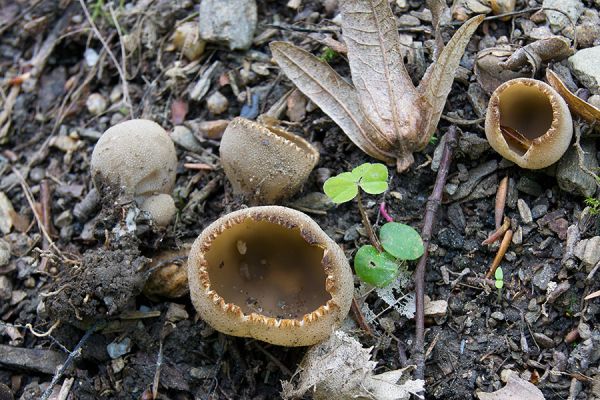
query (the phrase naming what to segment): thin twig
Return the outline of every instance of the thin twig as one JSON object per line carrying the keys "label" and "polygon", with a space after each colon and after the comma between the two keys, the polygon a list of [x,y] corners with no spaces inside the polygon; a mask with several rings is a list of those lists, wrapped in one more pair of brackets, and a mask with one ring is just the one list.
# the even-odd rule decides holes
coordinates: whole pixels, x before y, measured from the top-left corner
{"label": "thin twig", "polygon": [[424,379],[424,366],[425,362],[424,353],[424,301],[425,271],[434,222],[437,211],[441,203],[443,191],[448,174],[452,157],[452,153],[457,141],[457,132],[456,127],[452,125],[448,130],[440,164],[432,193],[427,202],[422,232],[421,234],[424,245],[424,253],[418,263],[415,275],[415,293],[416,297],[415,330],[415,342],[413,360],[416,365],[415,375],[415,379]]}
{"label": "thin twig", "polygon": [[70,368],[71,364],[81,355],[82,348],[90,337],[95,331],[96,327],[96,323],[89,328],[81,339],[76,346],[72,352],[70,352],[65,362],[56,373],[53,378],[49,385],[42,395],[40,400],[48,400],[51,394],[52,394],[53,388],[66,371]]}
{"label": "thin twig", "polygon": [[363,224],[364,225],[371,243],[379,252],[382,252],[383,250],[379,241],[377,237],[374,232],[374,231],[367,214],[362,203],[362,199],[360,189],[356,197]]}

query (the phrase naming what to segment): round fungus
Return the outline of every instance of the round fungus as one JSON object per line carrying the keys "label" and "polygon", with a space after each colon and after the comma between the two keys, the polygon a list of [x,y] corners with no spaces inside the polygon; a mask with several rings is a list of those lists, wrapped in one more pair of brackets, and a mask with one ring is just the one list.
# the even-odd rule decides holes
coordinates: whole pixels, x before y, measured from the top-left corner
{"label": "round fungus", "polygon": [[335,328],[339,327],[349,311],[354,291],[352,274],[345,255],[338,245],[324,233],[310,217],[298,211],[278,206],[264,206],[244,209],[228,214],[209,225],[195,241],[190,252],[188,263],[188,276],[192,301],[200,316],[210,325],[217,330],[230,335],[254,338],[278,345],[289,346],[305,346],[314,344],[327,338]]}
{"label": "round fungus", "polygon": [[273,204],[292,196],[300,189],[319,160],[318,150],[307,141],[300,137],[275,126],[267,126],[239,117],[229,124],[223,135],[220,145],[220,157],[225,172],[233,187],[235,193],[244,195],[252,204]]}
{"label": "round fungus", "polygon": [[485,124],[486,135],[490,144],[499,154],[523,168],[534,169],[544,168],[558,161],[568,148],[571,140],[573,131],[571,114],[565,101],[552,87],[541,81],[525,78],[517,78],[504,83],[495,90],[489,101]]}
{"label": "round fungus", "polygon": [[175,184],[177,160],[174,144],[165,130],[153,121],[139,119],[135,119],[120,123],[108,129],[100,138],[93,151],[91,162],[92,177],[101,194],[116,190],[123,195],[131,197],[144,209],[150,212],[158,225],[167,225],[174,214],[175,209],[173,201],[167,201],[164,195],[169,196]]}

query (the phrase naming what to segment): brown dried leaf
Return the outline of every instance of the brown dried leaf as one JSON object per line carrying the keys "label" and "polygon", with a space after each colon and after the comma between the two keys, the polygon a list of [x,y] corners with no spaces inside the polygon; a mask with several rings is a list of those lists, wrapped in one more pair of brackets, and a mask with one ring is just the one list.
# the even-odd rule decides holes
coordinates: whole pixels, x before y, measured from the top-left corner
{"label": "brown dried leaf", "polygon": [[470,19],[461,26],[441,52],[439,58],[427,70],[418,88],[418,90],[426,104],[431,115],[420,137],[421,142],[419,148],[423,147],[428,143],[431,136],[435,130],[444,107],[453,82],[455,73],[466,47],[469,42],[471,37],[484,18],[483,14]]}
{"label": "brown dried leaf", "polygon": [[547,68],[546,78],[549,84],[564,98],[572,112],[573,112],[590,122],[595,122],[600,121],[600,110],[589,103],[578,97],[569,90],[555,72]]}
{"label": "brown dried leaf", "polygon": [[561,36],[552,36],[547,38],[541,39],[522,47],[517,50],[504,62],[500,63],[500,66],[515,71],[517,71],[529,63],[534,73],[540,68],[542,63],[552,60],[559,61],[572,55],[574,51],[571,47],[569,40]]}
{"label": "brown dried leaf", "polygon": [[325,62],[320,60],[311,54],[291,44],[283,42],[272,42],[270,46],[274,58],[282,70],[295,85],[337,123],[351,140],[366,153],[378,159],[393,163],[393,157],[381,151],[368,139],[373,136],[376,129],[367,119],[359,103],[355,89],[338,74]]}
{"label": "brown dried leaf", "polygon": [[382,139],[394,147],[398,141],[398,137],[416,130],[418,117],[413,108],[408,106],[416,103],[418,95],[405,68],[401,52],[401,47],[396,22],[388,3],[380,0],[344,0],[341,5],[343,36],[348,48],[348,55],[353,83],[356,89],[361,106],[365,113],[382,134]]}

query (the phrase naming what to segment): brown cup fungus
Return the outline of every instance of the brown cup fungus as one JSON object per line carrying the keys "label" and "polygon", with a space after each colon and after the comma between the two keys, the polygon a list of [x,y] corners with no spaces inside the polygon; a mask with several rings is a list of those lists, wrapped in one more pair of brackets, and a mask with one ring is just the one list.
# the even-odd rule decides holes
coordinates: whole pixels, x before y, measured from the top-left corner
{"label": "brown cup fungus", "polygon": [[486,135],[490,144],[499,154],[523,168],[532,169],[538,169],[546,167],[558,161],[568,148],[572,137],[572,119],[567,104],[559,94],[551,87],[545,83],[537,80],[525,78],[521,78],[508,81],[498,87],[491,96],[488,107],[485,124]]}
{"label": "brown cup fungus", "polygon": [[220,145],[220,157],[225,173],[230,181],[236,194],[243,194],[252,204],[272,204],[290,197],[300,189],[319,160],[319,154],[316,148],[307,141],[300,137],[277,127],[264,125],[239,117],[229,124],[223,135]]}
{"label": "brown cup fungus", "polygon": [[226,215],[209,225],[195,241],[190,252],[188,263],[188,275],[191,299],[200,316],[210,325],[217,330],[233,336],[250,337],[278,345],[289,346],[309,346],[325,339],[342,323],[349,310],[353,295],[353,277],[345,255],[338,245],[324,233],[312,219],[299,211],[279,206],[249,207]]}
{"label": "brown cup fungus", "polygon": [[149,212],[158,225],[165,226],[169,223],[176,211],[175,205],[170,195],[175,183],[177,160],[174,144],[165,130],[153,121],[139,119],[135,119],[120,123],[108,129],[99,139],[92,154],[91,165],[92,177],[100,192],[105,194],[116,190],[119,194],[134,199],[142,210]]}

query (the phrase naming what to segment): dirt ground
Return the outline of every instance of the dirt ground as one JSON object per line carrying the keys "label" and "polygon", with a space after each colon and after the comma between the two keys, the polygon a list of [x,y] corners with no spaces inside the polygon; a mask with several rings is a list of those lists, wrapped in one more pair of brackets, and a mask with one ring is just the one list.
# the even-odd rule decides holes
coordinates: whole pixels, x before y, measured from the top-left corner
{"label": "dirt ground", "polygon": [[[153,399],[153,386],[161,399],[280,399],[281,381],[290,379],[307,348],[287,348],[221,334],[198,318],[188,294],[172,299],[144,292],[151,257],[194,240],[208,223],[247,204],[234,193],[219,163],[219,137],[202,132],[205,121],[229,120],[240,115],[255,120],[294,87],[270,59],[269,41],[287,40],[325,58],[343,76],[350,77],[345,55],[325,49],[323,40],[341,39],[336,1],[303,0],[296,9],[281,1],[258,1],[258,22],[251,49],[231,51],[224,44],[208,43],[201,57],[191,62],[173,47],[171,37],[179,24],[198,19],[199,0],[87,1],[87,9],[99,32],[94,31],[78,0],[0,1],[0,74],[2,78],[0,130],[0,217],[13,221],[2,237],[10,246],[7,263],[0,264],[0,399],[38,399],[49,386],[57,368],[70,354],[76,358],[53,385],[53,399]],[[584,197],[558,188],[555,167],[536,171],[522,169],[500,157],[485,141],[483,118],[488,97],[473,71],[477,52],[505,40],[518,48],[531,41],[531,19],[542,3],[536,0],[516,1],[516,9],[526,12],[484,22],[468,46],[433,142],[415,156],[415,164],[402,175],[390,167],[390,190],[382,195],[365,197],[366,210],[377,228],[384,222],[378,207],[384,201],[392,218],[421,230],[425,206],[437,173],[430,168],[435,149],[452,122],[462,132],[453,159],[443,203],[436,220],[426,275],[426,294],[433,300],[447,300],[446,315],[426,319],[426,399],[476,399],[476,391],[492,392],[503,387],[501,372],[508,369],[537,386],[547,399],[600,399],[598,299],[585,301],[583,297],[599,289],[594,271],[572,254],[575,243],[569,243],[568,229],[577,229],[577,242],[600,235],[600,217],[585,211]],[[101,132],[131,116],[154,120],[170,132],[183,124],[198,140],[191,145],[177,144],[178,167],[174,197],[179,214],[167,228],[156,228],[144,213],[137,216],[135,233],[120,241],[114,233],[136,206],[115,196],[99,200],[91,198],[90,157]],[[315,144],[321,159],[301,191],[285,204],[305,211],[342,247],[350,261],[358,247],[368,242],[355,202],[334,207],[320,196],[325,178],[374,160],[359,150],[332,120],[300,95],[295,95],[281,117],[286,128]],[[375,335],[370,336],[358,327],[351,312],[346,327],[373,353],[378,373],[403,367],[414,343],[414,322],[405,307],[389,307],[383,295],[372,292],[364,300],[363,311]],[[431,61],[432,26],[423,1],[392,1],[394,15],[414,17],[399,28],[407,47],[407,70],[417,83]],[[501,264],[505,285],[501,291],[482,281],[500,245],[485,246],[480,243],[494,230],[494,204],[498,183],[509,177],[506,213],[519,239],[514,238]],[[206,101],[218,91],[228,102],[223,112]],[[585,0],[584,12],[598,17],[600,3]],[[414,292],[410,278],[393,296],[397,297]],[[207,86],[205,94],[194,100],[191,94],[199,82]],[[123,103],[123,73],[132,107]],[[447,40],[458,25],[444,26],[444,36]],[[543,79],[547,63],[534,76]],[[566,60],[555,63],[569,73]],[[78,342],[87,334],[78,354]],[[585,134],[597,142],[597,134]]]}

